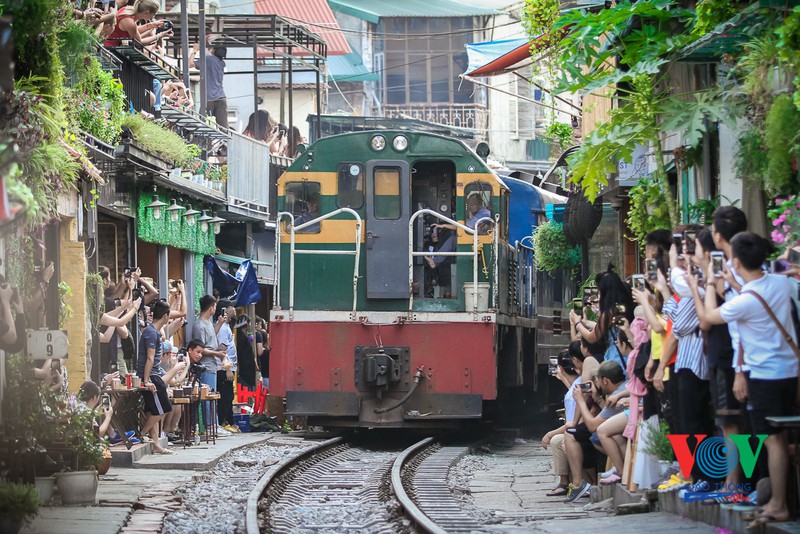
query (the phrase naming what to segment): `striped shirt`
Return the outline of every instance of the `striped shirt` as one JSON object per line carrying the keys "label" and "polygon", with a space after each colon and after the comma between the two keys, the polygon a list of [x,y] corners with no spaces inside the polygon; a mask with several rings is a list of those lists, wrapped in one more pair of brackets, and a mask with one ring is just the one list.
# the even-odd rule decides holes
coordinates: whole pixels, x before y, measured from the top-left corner
{"label": "striped shirt", "polygon": [[675,367],[675,372],[685,368],[691,370],[700,380],[709,380],[710,374],[704,352],[704,342],[698,319],[692,298],[682,298],[679,303],[674,296],[663,307],[663,314],[673,321],[673,333],[678,343],[677,356]]}

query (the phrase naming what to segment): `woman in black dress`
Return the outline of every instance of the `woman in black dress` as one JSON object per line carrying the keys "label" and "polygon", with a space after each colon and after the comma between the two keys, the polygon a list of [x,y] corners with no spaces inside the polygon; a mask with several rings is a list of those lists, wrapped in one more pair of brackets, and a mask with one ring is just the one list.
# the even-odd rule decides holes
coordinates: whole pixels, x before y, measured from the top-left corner
{"label": "woman in black dress", "polygon": [[253,347],[253,334],[251,329],[250,318],[246,315],[240,315],[236,327],[236,342],[238,365],[238,382],[251,390],[256,388],[256,362]]}

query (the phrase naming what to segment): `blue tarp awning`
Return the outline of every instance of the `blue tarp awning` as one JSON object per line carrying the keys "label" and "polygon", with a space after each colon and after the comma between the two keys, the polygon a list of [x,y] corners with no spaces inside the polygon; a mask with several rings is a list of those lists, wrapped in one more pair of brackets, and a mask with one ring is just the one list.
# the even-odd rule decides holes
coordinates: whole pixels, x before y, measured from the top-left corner
{"label": "blue tarp awning", "polygon": [[532,43],[529,38],[508,39],[467,44],[468,66],[465,75],[472,76],[485,76],[505,72],[510,67],[524,60],[530,60],[531,56],[530,48]]}

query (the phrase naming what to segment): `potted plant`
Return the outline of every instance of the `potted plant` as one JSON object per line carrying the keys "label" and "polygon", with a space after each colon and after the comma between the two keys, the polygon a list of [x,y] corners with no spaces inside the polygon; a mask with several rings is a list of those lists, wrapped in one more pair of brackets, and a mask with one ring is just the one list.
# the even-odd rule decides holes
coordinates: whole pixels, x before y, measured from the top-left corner
{"label": "potted plant", "polygon": [[102,449],[93,429],[94,412],[72,401],[68,403],[61,417],[64,446],[73,454],[73,460],[71,464],[72,471],[56,473],[57,483],[63,504],[94,504],[98,485],[98,475],[96,467],[102,458]]}
{"label": "potted plant", "polygon": [[568,269],[574,267],[580,263],[580,251],[578,247],[569,247],[561,222],[548,221],[539,225],[534,232],[534,255],[536,263],[538,269],[551,273],[560,269]]}
{"label": "potted plant", "polygon": [[661,476],[664,476],[670,464],[674,458],[674,453],[672,445],[667,436],[669,433],[669,429],[668,425],[665,421],[661,421],[659,425],[647,424],[647,432],[642,434],[642,442],[644,446],[642,451],[655,457],[659,464],[659,471]]}
{"label": "potted plant", "polygon": [[40,504],[39,497],[35,487],[29,484],[19,484],[0,478],[0,532],[15,534],[21,529],[23,522],[28,525],[38,512]]}
{"label": "potted plant", "polygon": [[112,455],[110,449],[104,444],[99,446],[102,455],[100,461],[96,465],[98,475],[105,475],[109,470],[111,466],[112,462]]}

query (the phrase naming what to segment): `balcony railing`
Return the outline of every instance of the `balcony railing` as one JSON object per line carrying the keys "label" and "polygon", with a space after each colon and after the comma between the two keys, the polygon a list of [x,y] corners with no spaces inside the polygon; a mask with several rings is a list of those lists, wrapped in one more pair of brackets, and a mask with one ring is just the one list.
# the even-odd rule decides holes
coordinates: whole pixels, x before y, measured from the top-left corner
{"label": "balcony railing", "polygon": [[238,133],[232,132],[228,145],[227,162],[227,186],[228,210],[241,215],[263,219],[269,216],[271,205],[271,190],[275,181],[270,179],[270,153],[268,145]]}
{"label": "balcony railing", "polygon": [[442,104],[418,104],[384,105],[384,114],[388,117],[411,118],[448,126],[456,128],[464,128],[482,131],[488,127],[488,113],[486,107],[472,103],[466,104],[444,103]]}

